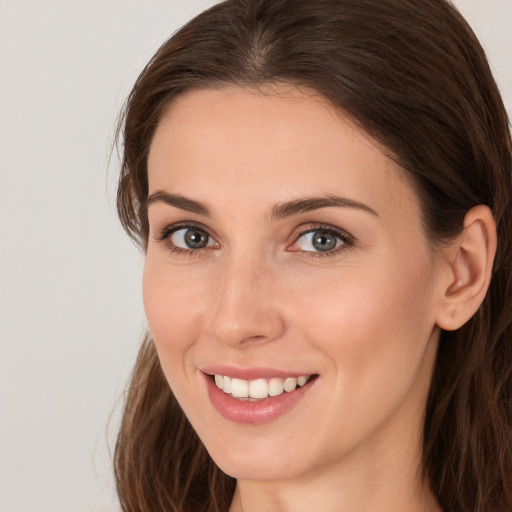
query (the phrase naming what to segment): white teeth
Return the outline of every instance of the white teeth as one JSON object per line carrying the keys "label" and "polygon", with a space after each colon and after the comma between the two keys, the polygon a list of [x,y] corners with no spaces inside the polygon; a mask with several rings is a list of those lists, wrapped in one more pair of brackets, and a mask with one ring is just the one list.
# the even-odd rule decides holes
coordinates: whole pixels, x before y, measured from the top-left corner
{"label": "white teeth", "polygon": [[224,385],[224,377],[220,375],[215,375],[215,382],[217,386],[221,389],[223,389]]}
{"label": "white teeth", "polygon": [[249,397],[259,399],[267,398],[269,391],[269,386],[265,379],[258,379],[249,382]]}
{"label": "white teeth", "polygon": [[271,378],[269,382],[269,396],[277,396],[282,394],[284,390],[283,383],[284,385],[283,379],[279,378]]}
{"label": "white teeth", "polygon": [[233,397],[238,398],[245,398],[249,396],[249,382],[245,380],[233,378],[231,381],[231,393]]}
{"label": "white teeth", "polygon": [[295,378],[287,378],[284,382],[284,389],[286,392],[290,392],[294,390],[297,386],[297,379]]}
{"label": "white teeth", "polygon": [[230,377],[224,376],[223,379],[224,380],[222,389],[227,393],[231,393],[231,388],[232,380]]}
{"label": "white teeth", "polygon": [[214,377],[216,385],[220,389],[236,398],[263,399],[280,395],[284,392],[290,392],[294,390],[299,386],[305,385],[309,381],[310,376],[291,377],[284,379],[280,378],[260,379],[249,381],[243,379],[231,378],[227,376],[215,375]]}

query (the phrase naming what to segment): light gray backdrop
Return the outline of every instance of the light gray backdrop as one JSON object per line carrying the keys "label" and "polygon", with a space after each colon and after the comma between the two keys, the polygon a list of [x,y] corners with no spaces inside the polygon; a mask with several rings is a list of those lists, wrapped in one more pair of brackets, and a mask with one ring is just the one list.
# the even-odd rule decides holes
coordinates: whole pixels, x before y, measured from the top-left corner
{"label": "light gray backdrop", "polygon": [[[140,286],[142,259],[119,227],[114,207],[117,160],[107,163],[117,113],[139,71],[160,44],[181,24],[215,0],[0,0],[0,512],[107,512],[119,510],[114,495],[107,439],[112,444],[118,419],[120,397],[132,365],[144,323]],[[457,4],[477,32],[486,48],[508,107],[512,112],[512,0],[457,0]],[[106,430],[111,415],[111,431]]]}

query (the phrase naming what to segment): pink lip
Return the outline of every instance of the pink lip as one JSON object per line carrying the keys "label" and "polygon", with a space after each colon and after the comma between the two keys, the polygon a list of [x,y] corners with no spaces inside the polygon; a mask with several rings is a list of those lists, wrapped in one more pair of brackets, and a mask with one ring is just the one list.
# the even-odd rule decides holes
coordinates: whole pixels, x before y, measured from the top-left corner
{"label": "pink lip", "polygon": [[312,375],[312,373],[300,373],[265,367],[248,367],[244,368],[235,366],[222,365],[202,367],[199,369],[204,373],[210,375],[219,375],[248,380],[277,378],[281,378],[307,376]]}
{"label": "pink lip", "polygon": [[[285,392],[278,396],[255,401],[238,400],[227,394],[217,387],[213,379],[208,374],[203,373],[209,398],[214,406],[221,415],[228,420],[234,422],[255,425],[260,425],[271,421],[283,415],[300,402],[308,391],[312,388],[316,381],[315,379],[300,387],[291,392]],[[232,376],[239,378],[231,372],[217,373],[215,374]],[[256,374],[261,378],[270,378],[267,373],[263,376],[261,370]],[[288,372],[287,376],[291,376]]]}

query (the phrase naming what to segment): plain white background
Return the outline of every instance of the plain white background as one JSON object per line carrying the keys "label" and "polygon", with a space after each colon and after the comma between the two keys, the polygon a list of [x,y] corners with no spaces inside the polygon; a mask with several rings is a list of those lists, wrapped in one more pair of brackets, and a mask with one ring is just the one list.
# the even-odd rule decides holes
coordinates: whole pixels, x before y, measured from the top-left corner
{"label": "plain white background", "polygon": [[[118,163],[115,157],[107,166],[117,113],[139,71],[157,48],[179,26],[215,0],[0,0],[0,437],[0,512],[104,512],[117,511],[108,446],[113,443],[122,395],[145,323],[141,299],[142,258],[121,230],[114,209]],[[486,49],[508,107],[512,111],[512,0],[459,0],[455,2],[472,25]]]}

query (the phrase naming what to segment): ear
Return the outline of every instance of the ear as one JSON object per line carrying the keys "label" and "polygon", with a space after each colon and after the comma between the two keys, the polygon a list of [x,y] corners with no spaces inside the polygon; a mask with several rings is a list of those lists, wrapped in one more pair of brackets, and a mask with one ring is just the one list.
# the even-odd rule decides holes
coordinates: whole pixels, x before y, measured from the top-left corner
{"label": "ear", "polygon": [[497,242],[496,227],[492,213],[487,206],[480,205],[469,210],[465,217],[463,231],[447,249],[446,254],[443,254],[443,265],[446,265],[447,272],[443,274],[443,295],[437,317],[437,325],[445,330],[453,330],[457,329],[467,322],[477,311],[484,299],[490,283]]}

